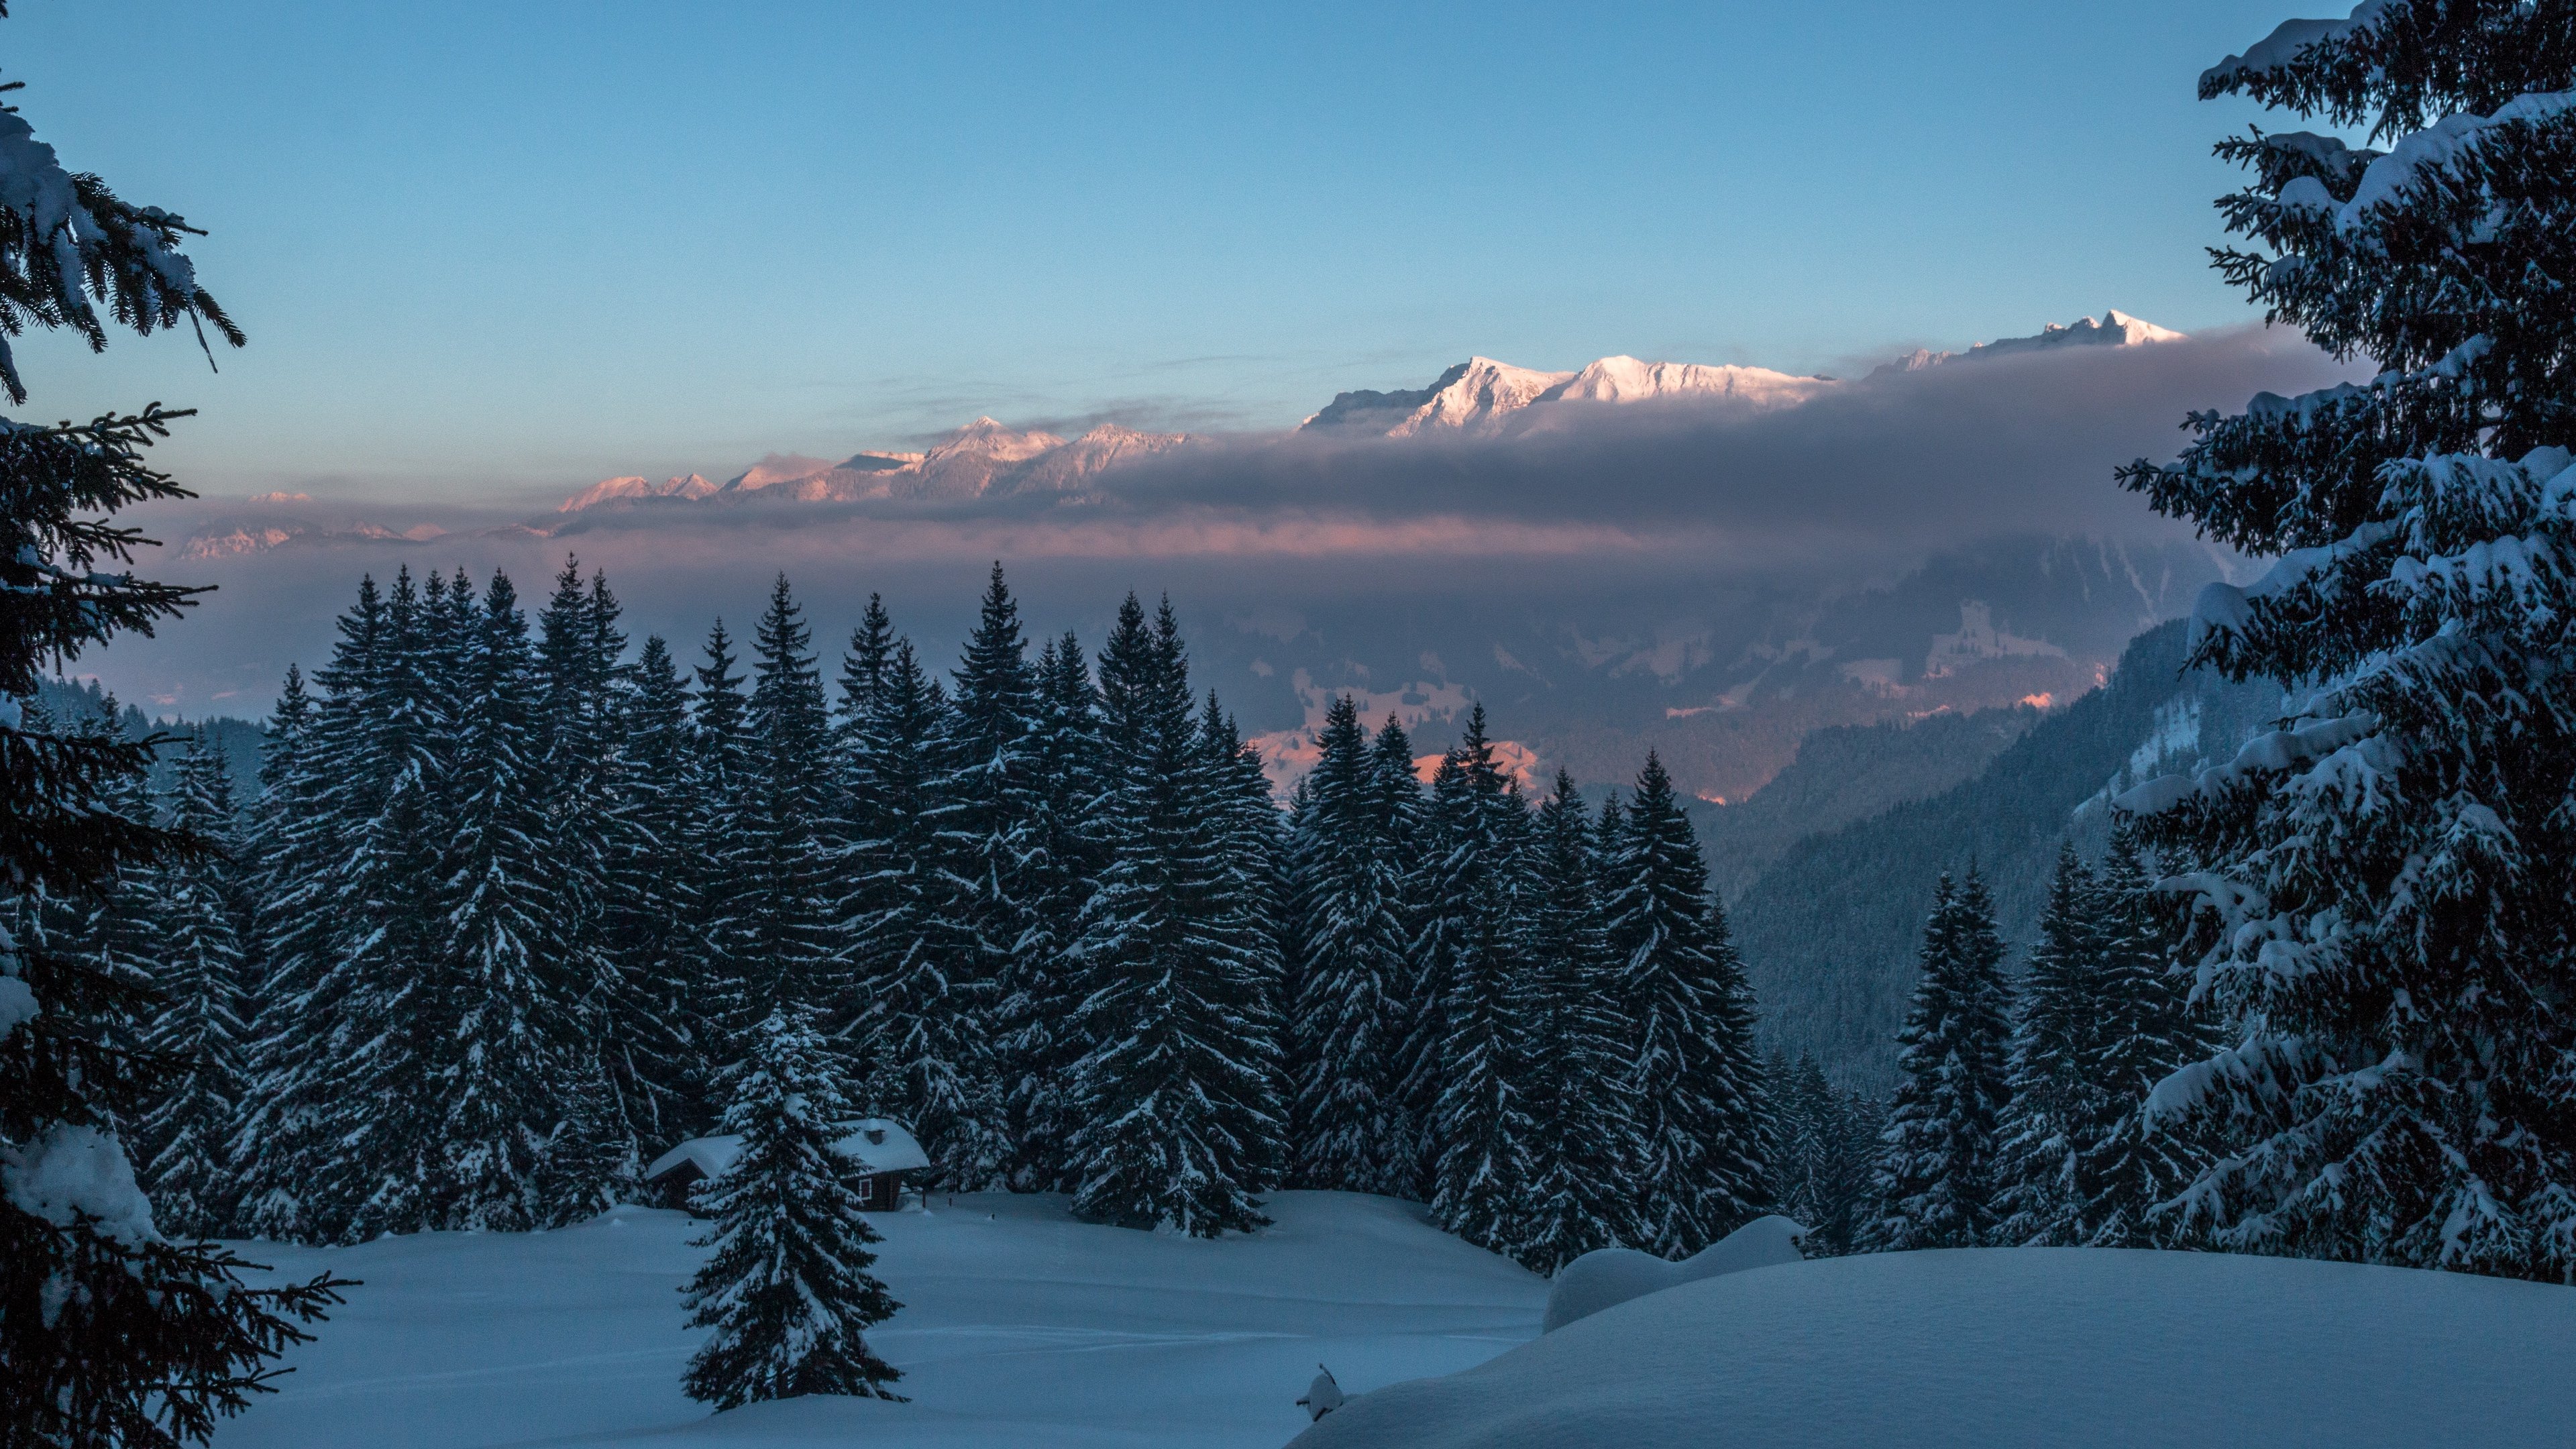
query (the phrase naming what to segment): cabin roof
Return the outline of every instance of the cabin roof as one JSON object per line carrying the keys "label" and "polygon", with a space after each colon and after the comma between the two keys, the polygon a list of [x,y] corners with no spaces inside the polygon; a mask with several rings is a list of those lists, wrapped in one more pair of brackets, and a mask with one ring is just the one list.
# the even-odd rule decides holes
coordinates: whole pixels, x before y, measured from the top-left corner
{"label": "cabin roof", "polygon": [[[835,1150],[872,1173],[900,1172],[926,1169],[930,1162],[911,1132],[900,1123],[890,1118],[865,1118],[843,1123],[844,1135],[834,1142]],[[742,1138],[734,1133],[685,1139],[652,1161],[644,1174],[647,1181],[655,1181],[685,1165],[693,1165],[703,1178],[721,1177],[737,1163],[743,1152]]]}

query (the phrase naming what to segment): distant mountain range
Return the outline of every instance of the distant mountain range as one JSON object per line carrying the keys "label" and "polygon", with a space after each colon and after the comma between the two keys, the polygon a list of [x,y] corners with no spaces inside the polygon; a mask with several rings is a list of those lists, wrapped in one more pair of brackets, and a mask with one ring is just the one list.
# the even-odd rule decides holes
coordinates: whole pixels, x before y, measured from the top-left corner
{"label": "distant mountain range", "polygon": [[[565,500],[558,513],[659,502],[964,500],[1045,494],[1074,499],[1102,473],[1197,441],[1189,434],[1151,433],[1105,423],[1069,440],[1045,431],[1017,431],[981,416],[917,452],[863,451],[841,461],[775,453],[719,485],[696,473],[656,483],[640,475],[603,479]],[[1448,369],[1425,388],[1344,391],[1300,424],[1297,433],[1329,437],[1508,436],[1545,427],[1569,404],[1620,405],[1684,398],[1733,404],[1756,410],[1793,407],[1846,384],[1832,377],[1795,375],[1758,367],[1645,361],[1623,355],[1602,358],[1572,372],[1536,371],[1477,355]],[[2140,345],[2182,339],[2183,335],[2113,310],[2035,334],[1980,344],[1963,353],[1914,351],[1877,369],[1880,373],[2069,347]]]}

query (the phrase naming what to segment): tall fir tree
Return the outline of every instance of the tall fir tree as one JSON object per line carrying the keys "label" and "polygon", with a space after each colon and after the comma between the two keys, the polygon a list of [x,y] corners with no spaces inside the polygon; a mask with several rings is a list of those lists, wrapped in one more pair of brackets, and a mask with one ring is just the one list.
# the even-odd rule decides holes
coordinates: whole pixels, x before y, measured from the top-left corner
{"label": "tall fir tree", "polygon": [[2005,955],[1986,888],[1972,867],[1962,884],[1941,877],[1920,954],[1921,972],[1907,1021],[1899,1032],[1899,1081],[1877,1173],[1878,1215],[1869,1235],[1873,1246],[1889,1251],[1986,1246],[1992,1243],[1999,1219],[1996,1198],[1998,1123],[2009,1099],[2010,997],[2002,971]]}
{"label": "tall fir tree", "polygon": [[2114,831],[2101,875],[2098,909],[2100,956],[2084,1075],[2093,1085],[2092,1112],[2082,1121],[2077,1179],[2082,1187],[2085,1242],[2106,1247],[2164,1246],[2186,1235],[2181,1220],[2155,1210],[2190,1184],[2208,1159],[2204,1133],[2188,1122],[2151,1125],[2143,1109],[2156,1084],[2219,1047],[2219,1038],[2188,1000],[2190,983],[2164,933],[2135,833],[2124,824]]}
{"label": "tall fir tree", "polygon": [[1650,752],[1616,834],[1606,909],[1622,1004],[1632,1025],[1631,1070],[1640,1105],[1638,1188],[1654,1235],[1652,1247],[1668,1256],[1688,1256],[1759,1214],[1766,1200],[1764,1146],[1769,1130],[1760,1062],[1753,1045],[1753,1000],[1693,833],[1659,757]]}
{"label": "tall fir tree", "polygon": [[1387,828],[1382,794],[1353,699],[1342,695],[1329,704],[1317,764],[1304,781],[1305,793],[1294,823],[1292,914],[1298,958],[1298,994],[1290,1013],[1291,1059],[1295,1064],[1293,1180],[1305,1187],[1405,1195],[1416,1177],[1407,1142],[1398,1069],[1406,1020],[1408,964],[1403,860]]}
{"label": "tall fir tree", "polygon": [[1073,633],[1045,644],[1036,667],[1038,722],[1030,739],[1036,813],[1023,837],[1021,880],[1029,913],[1027,930],[1015,949],[1012,974],[996,1004],[994,1047],[1002,1081],[1006,1136],[1012,1147],[1010,1186],[1021,1191],[1071,1190],[1066,1085],[1084,1046],[1072,1025],[1082,998],[1079,968],[1071,954],[1100,853],[1093,825],[1100,811],[1101,775],[1097,701],[1085,653]]}
{"label": "tall fir tree", "polygon": [[1205,1237],[1264,1225],[1257,1200],[1280,1127],[1274,1064],[1261,1040],[1263,972],[1226,930],[1226,848],[1214,803],[1218,795],[1192,711],[1184,650],[1168,601],[1151,625],[1131,594],[1100,657],[1105,785],[1098,825],[1107,855],[1072,951],[1088,989],[1072,1025],[1087,1047],[1071,1073],[1069,1146],[1077,1212],[1106,1220]]}
{"label": "tall fir tree", "polygon": [[986,944],[977,932],[976,883],[956,870],[962,840],[942,830],[946,815],[938,770],[950,722],[944,694],[920,667],[908,640],[898,640],[872,688],[855,738],[869,835],[855,842],[852,857],[862,867],[842,908],[858,955],[859,1013],[846,1027],[870,1091],[891,1094],[867,1105],[907,1120],[922,1141],[938,1185],[982,1190],[1002,1174],[1009,1151],[1000,1134],[999,1087],[988,1038],[992,984]]}
{"label": "tall fir tree", "polygon": [[755,866],[747,848],[753,765],[749,709],[731,638],[720,617],[713,625],[704,648],[705,663],[695,667],[692,706],[695,758],[691,777],[704,852],[699,861],[695,945],[703,955],[697,970],[703,1001],[700,1019],[709,1038],[706,1049],[710,1062],[732,1061],[738,1038],[767,1017],[767,1009],[748,918],[754,907]]}
{"label": "tall fir tree", "polygon": [[832,839],[839,810],[831,776],[830,727],[808,627],[785,576],[780,574],[756,634],[748,719],[747,781],[737,821],[745,865],[737,933],[744,961],[753,974],[754,1000],[764,1008],[784,1000],[831,1002],[847,995],[847,961],[835,927],[837,889],[832,866]]}
{"label": "tall fir tree", "polygon": [[[209,1440],[217,1422],[262,1388],[268,1364],[334,1299],[331,1279],[264,1289],[242,1281],[243,1261],[215,1245],[172,1242],[155,1226],[116,1128],[139,1115],[154,1091],[161,1062],[138,1048],[129,1024],[152,1005],[147,991],[48,941],[41,917],[48,901],[95,900],[120,871],[152,868],[203,847],[186,835],[104,806],[105,799],[149,764],[148,744],[65,732],[24,704],[39,676],[120,635],[147,634],[180,615],[190,590],[136,578],[129,568],[143,537],[114,516],[134,504],[190,496],[142,458],[175,415],[154,406],[137,415],[49,427],[9,424],[0,434],[0,781],[0,873],[8,893],[0,929],[0,1443],[148,1448]],[[176,214],[123,202],[96,175],[66,171],[15,109],[0,115],[10,160],[0,211],[0,333],[66,328],[103,348],[109,320],[137,331],[204,323],[238,346],[243,336],[201,286],[179,245],[193,231]],[[28,398],[9,348],[0,343],[0,385],[17,405]]]}
{"label": "tall fir tree", "polygon": [[2201,777],[2151,782],[2119,800],[2190,895],[2178,918],[2206,994],[2236,1038],[2154,1089],[2154,1119],[2214,1131],[2222,1146],[2180,1201],[2192,1227],[2220,1246],[2576,1282],[2576,1116],[2566,1063],[2576,1051],[2575,818],[2564,806],[2576,763],[2576,575],[2566,559],[2575,315],[2564,303],[2565,239],[2576,210],[2576,75],[2564,6],[2489,0],[2388,0],[2334,22],[2296,21],[2200,78],[2203,97],[2234,94],[2357,137],[2251,130],[2218,148],[2252,175],[2221,209],[2239,243],[2213,253],[2230,284],[2370,381],[2189,418],[2195,437],[2175,464],[2135,463],[2121,481],[2221,544],[2281,560],[2258,588],[2210,591],[2198,609],[2194,662],[2289,688],[2283,728]]}
{"label": "tall fir tree", "polygon": [[1004,1064],[992,1051],[1002,999],[1022,988],[1029,970],[1051,970],[1046,933],[1036,931],[1037,882],[1028,875],[1042,808],[1035,747],[1040,704],[1015,602],[997,561],[991,571],[977,622],[953,676],[954,688],[935,762],[939,813],[935,824],[949,868],[966,887],[963,902],[978,954],[970,987],[976,1034],[982,1041],[973,1091],[988,1107],[995,1146],[1007,1157],[999,1114],[1007,1089]]}
{"label": "tall fir tree", "polygon": [[2061,847],[2041,925],[2041,939],[2031,953],[2018,992],[2008,1068],[2009,1102],[1999,1120],[1995,1240],[1999,1245],[2064,1246],[2083,1244],[2092,1236],[2084,1213],[2091,1185],[2079,1175],[2079,1163],[2105,1113],[2106,1086],[2095,1074],[2105,941],[2104,898],[2069,842]]}
{"label": "tall fir tree", "polygon": [[153,1202],[155,1221],[166,1234],[205,1239],[230,1229],[235,1217],[236,1176],[230,1134],[246,1095],[243,961],[230,873],[237,865],[238,824],[227,764],[216,744],[202,727],[190,734],[164,812],[170,827],[208,842],[210,853],[153,867],[139,878],[145,903],[141,915],[160,1003],[142,1043],[173,1065],[133,1134],[141,1178]]}
{"label": "tall fir tree", "polygon": [[1409,735],[1398,716],[1390,713],[1369,743],[1368,772],[1375,794],[1377,827],[1398,867],[1395,913],[1406,944],[1407,966],[1391,987],[1386,1034],[1393,1051],[1389,1065],[1391,1142],[1388,1152],[1388,1192],[1424,1200],[1431,1194],[1430,1168],[1436,1157],[1430,1138],[1432,1058],[1437,1046],[1439,1020],[1416,946],[1427,915],[1425,862],[1428,854],[1428,803]]}
{"label": "tall fir tree", "polygon": [[1780,1144],[1774,1174],[1779,1210],[1809,1229],[1800,1246],[1808,1257],[1841,1256],[1860,1250],[1873,1198],[1873,1175],[1885,1113],[1876,1101],[1832,1087],[1811,1054],[1793,1064],[1781,1063],[1770,1077],[1778,1086],[1775,1137]]}
{"label": "tall fir tree", "polygon": [[559,1218],[558,1204],[542,1202],[536,1191],[537,1166],[560,1122],[555,1110],[563,1063],[573,1055],[572,1028],[596,975],[590,952],[578,936],[577,888],[553,847],[540,752],[541,685],[526,626],[510,579],[496,572],[486,590],[458,684],[470,707],[459,710],[454,737],[454,832],[446,852],[448,907],[440,984],[455,992],[455,1001],[429,1004],[435,1019],[453,1023],[447,1040],[436,1045],[431,1089],[439,1124],[425,1226],[465,1229],[522,1229]]}
{"label": "tall fir tree", "polygon": [[720,1089],[729,1102],[720,1127],[742,1139],[741,1157],[725,1175],[700,1183],[692,1207],[714,1225],[699,1244],[712,1251],[684,1292],[692,1326],[714,1330],[689,1364],[683,1383],[690,1396],[725,1408],[816,1393],[899,1399],[889,1387],[901,1374],[870,1350],[863,1333],[901,1308],[871,1272],[878,1235],[860,1211],[856,1164],[836,1150],[851,1106],[836,1058],[816,1030],[811,1009],[786,1002],[746,1035],[746,1056],[728,1069]]}
{"label": "tall fir tree", "polygon": [[1428,1091],[1433,1221],[1470,1242],[1510,1254],[1520,1247],[1536,1183],[1528,1086],[1536,1069],[1530,1010],[1533,966],[1524,948],[1536,893],[1526,811],[1517,790],[1496,767],[1483,707],[1476,705],[1459,744],[1446,755],[1433,782],[1424,898],[1429,904],[1419,948],[1419,977],[1433,986],[1425,1001],[1440,1023],[1436,1046],[1424,1059],[1435,1077]]}
{"label": "tall fir tree", "polygon": [[631,672],[634,687],[623,702],[605,850],[606,891],[599,933],[610,980],[603,1025],[603,1068],[626,1133],[657,1150],[711,1120],[705,953],[700,931],[702,884],[697,867],[716,846],[700,806],[700,783],[686,688],[663,638],[652,636],[644,642]]}
{"label": "tall fir tree", "polygon": [[1622,1011],[1600,886],[1594,866],[1590,824],[1571,776],[1561,769],[1535,820],[1534,867],[1538,878],[1527,947],[1531,965],[1530,1035],[1535,1057],[1528,1084],[1534,1187],[1517,1257],[1532,1269],[1550,1272],[1589,1250],[1651,1241],[1631,1185],[1639,1158],[1637,1084],[1630,1075],[1627,1047],[1635,1029]]}

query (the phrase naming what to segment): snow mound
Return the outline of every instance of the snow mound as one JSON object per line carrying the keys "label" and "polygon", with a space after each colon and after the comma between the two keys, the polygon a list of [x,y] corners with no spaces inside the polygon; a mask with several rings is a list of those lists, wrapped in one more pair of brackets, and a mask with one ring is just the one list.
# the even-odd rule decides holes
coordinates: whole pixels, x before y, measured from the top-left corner
{"label": "snow mound", "polygon": [[1808,1230],[1784,1216],[1770,1215],[1754,1220],[1690,1258],[1675,1263],[1634,1249],[1610,1248],[1586,1253],[1560,1270],[1552,1282],[1544,1324],[1548,1333],[1624,1302],[1686,1283],[1755,1268],[1803,1261],[1798,1245]]}
{"label": "snow mound", "polygon": [[65,1228],[87,1218],[102,1236],[131,1245],[158,1241],[149,1203],[139,1188],[129,1159],[117,1141],[93,1127],[56,1124],[24,1147],[0,1147],[0,1195],[20,1211]]}
{"label": "snow mound", "polygon": [[1460,1373],[1361,1394],[1293,1442],[1300,1449],[1628,1449],[1638,1446],[1946,1446],[2415,1445],[2561,1446],[2575,1417],[2576,1289],[2426,1271],[2231,1255],[2071,1249],[1990,1249],[1859,1256],[1738,1272],[1638,1298]]}

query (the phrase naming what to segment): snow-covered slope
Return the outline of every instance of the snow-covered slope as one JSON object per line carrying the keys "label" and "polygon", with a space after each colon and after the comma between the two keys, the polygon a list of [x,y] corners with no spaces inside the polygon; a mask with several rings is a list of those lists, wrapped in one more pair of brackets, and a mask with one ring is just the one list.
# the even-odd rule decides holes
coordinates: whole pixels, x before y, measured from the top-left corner
{"label": "snow-covered slope", "polygon": [[695,473],[682,477],[671,477],[658,484],[645,477],[632,475],[603,480],[575,495],[559,507],[559,512],[575,512],[615,500],[653,498],[674,498],[683,501],[694,501],[718,491],[718,486]]}
{"label": "snow-covered slope", "polygon": [[1672,1288],[1610,1308],[1465,1372],[1360,1395],[1296,1440],[1297,1449],[1720,1449],[2041,1446],[2376,1446],[2475,1445],[2488,1449],[2565,1444],[2576,1417],[2576,1289],[2413,1270],[2224,1255],[2069,1249],[2013,1249],[1888,1254],[1760,1268]]}
{"label": "snow-covered slope", "polygon": [[568,513],[635,498],[660,497],[848,502],[872,499],[957,500],[1031,492],[1068,493],[1108,468],[1185,443],[1187,435],[1146,433],[1109,424],[1097,426],[1070,442],[1046,431],[1016,431],[986,416],[938,438],[924,453],[862,452],[838,463],[812,457],[772,454],[718,488],[695,476],[657,487],[638,477],[607,479],[569,498],[557,511]]}
{"label": "snow-covered slope", "polygon": [[1917,349],[1880,368],[1879,372],[1910,371],[1957,361],[2099,346],[2125,347],[2184,340],[2186,334],[2135,318],[2115,309],[2106,309],[2101,318],[2085,317],[2071,324],[2050,324],[2037,334],[1972,345],[1965,354]]}
{"label": "snow-covered slope", "polygon": [[680,1372],[703,1334],[687,1329],[678,1291],[703,1255],[687,1241],[698,1229],[679,1213],[629,1208],[572,1229],[542,1234],[427,1234],[332,1250],[249,1244],[243,1251],[289,1275],[328,1270],[365,1281],[289,1362],[297,1370],[215,1436],[215,1449],[410,1449],[563,1443],[589,1446],[863,1444],[939,1449],[1277,1449],[1307,1422],[1293,1402],[1324,1361],[1353,1392],[1467,1367],[1537,1335],[1546,1283],[1424,1225],[1420,1209],[1393,1200],[1332,1193],[1279,1193],[1268,1199],[1273,1229],[1211,1243],[1073,1222],[1061,1196],[935,1196],[931,1211],[871,1216],[886,1237],[878,1270],[904,1308],[869,1338],[901,1370],[908,1404],[816,1397],[713,1415],[680,1393]]}

